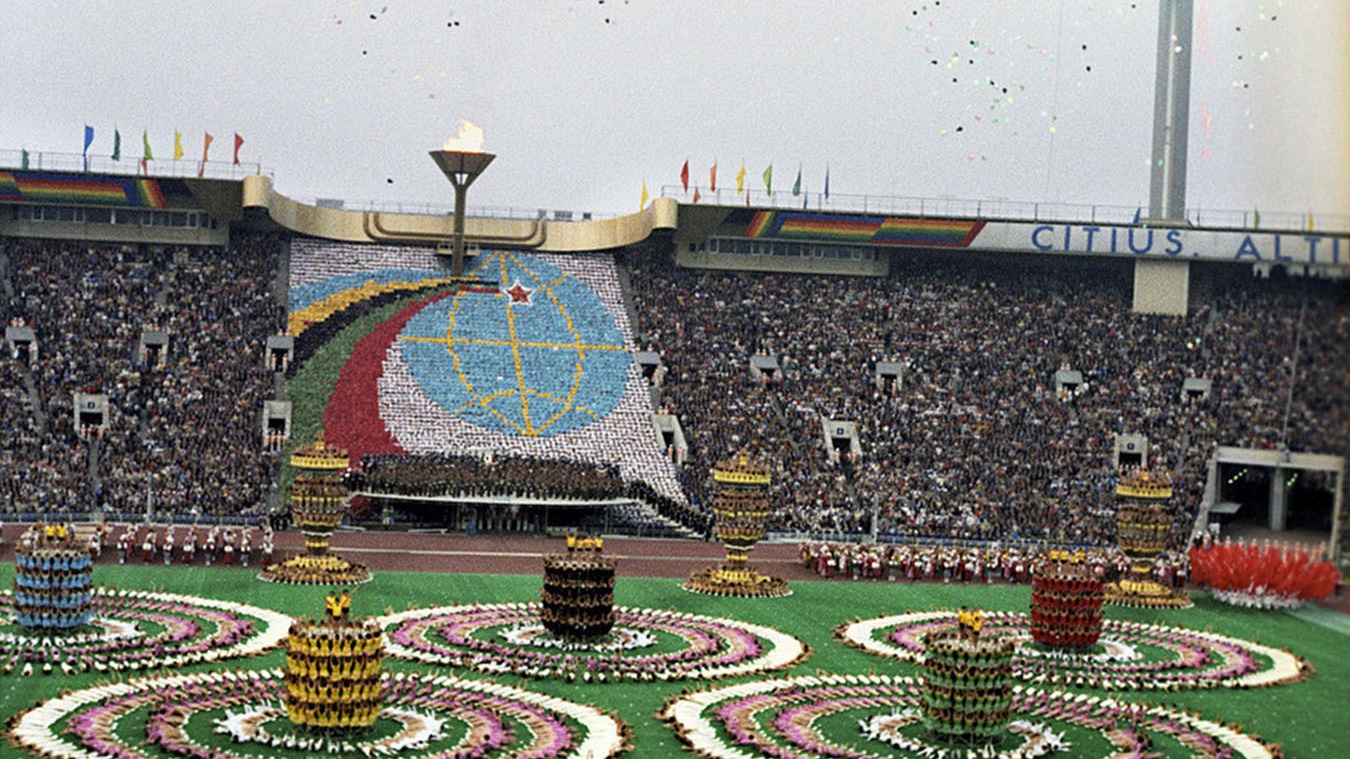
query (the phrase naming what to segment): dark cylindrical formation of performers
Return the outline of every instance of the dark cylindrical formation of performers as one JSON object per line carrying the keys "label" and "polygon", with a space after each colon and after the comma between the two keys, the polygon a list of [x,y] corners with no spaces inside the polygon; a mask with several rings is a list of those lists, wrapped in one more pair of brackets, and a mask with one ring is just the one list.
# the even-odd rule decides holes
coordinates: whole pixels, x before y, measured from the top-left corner
{"label": "dark cylindrical formation of performers", "polygon": [[541,622],[548,631],[558,637],[580,640],[591,639],[606,635],[611,631],[615,620],[614,605],[614,590],[617,561],[602,554],[603,542],[598,538],[578,538],[569,535],[567,553],[544,556],[544,584],[542,592]]}
{"label": "dark cylindrical formation of performers", "polygon": [[13,618],[16,623],[37,633],[61,634],[74,630],[89,623],[92,617],[92,560],[88,546],[75,539],[67,525],[44,525],[33,528],[33,532],[17,547],[15,555],[15,575],[13,581]]}
{"label": "dark cylindrical formation of performers", "polygon": [[1096,643],[1102,631],[1102,608],[1104,596],[1102,579],[1094,576],[1083,555],[1060,551],[1051,551],[1037,563],[1034,574],[1030,612],[1032,638],[1041,644],[1058,648],[1083,649]]}
{"label": "dark cylindrical formation of performers", "polygon": [[978,622],[973,636],[966,625],[942,628],[925,635],[924,642],[926,649],[920,679],[924,689],[921,705],[923,723],[930,732],[945,739],[969,744],[996,743],[1004,737],[1012,706],[1012,657],[1017,643],[1013,637],[999,633],[979,634]]}

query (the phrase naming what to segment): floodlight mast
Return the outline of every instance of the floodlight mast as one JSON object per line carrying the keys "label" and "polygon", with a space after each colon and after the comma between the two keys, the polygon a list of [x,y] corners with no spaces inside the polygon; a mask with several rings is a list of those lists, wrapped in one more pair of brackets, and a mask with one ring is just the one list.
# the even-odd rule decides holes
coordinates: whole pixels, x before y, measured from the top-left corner
{"label": "floodlight mast", "polygon": [[428,153],[455,189],[455,203],[453,237],[452,270],[452,277],[463,277],[463,266],[465,247],[465,222],[467,189],[495,158],[495,154],[471,151],[453,150],[435,150]]}

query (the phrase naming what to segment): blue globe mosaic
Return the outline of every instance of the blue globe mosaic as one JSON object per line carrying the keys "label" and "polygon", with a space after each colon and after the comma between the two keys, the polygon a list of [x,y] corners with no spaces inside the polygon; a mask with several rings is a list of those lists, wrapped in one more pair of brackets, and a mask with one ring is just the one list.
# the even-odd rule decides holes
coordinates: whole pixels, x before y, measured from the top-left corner
{"label": "blue globe mosaic", "polygon": [[501,283],[497,293],[467,291],[434,303],[413,317],[399,336],[402,353],[412,375],[430,399],[465,420],[489,430],[514,435],[547,437],[577,430],[603,418],[617,407],[625,391],[630,358],[618,327],[596,294],[585,284],[537,258],[519,253],[499,252],[481,256],[471,274]]}

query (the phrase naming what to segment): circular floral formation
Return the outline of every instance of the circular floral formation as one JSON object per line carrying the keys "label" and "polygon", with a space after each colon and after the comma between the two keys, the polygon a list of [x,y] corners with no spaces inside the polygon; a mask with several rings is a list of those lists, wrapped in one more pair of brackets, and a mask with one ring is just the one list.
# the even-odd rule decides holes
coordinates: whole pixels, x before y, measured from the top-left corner
{"label": "circular floral formation", "polygon": [[827,675],[752,682],[686,694],[669,702],[661,714],[695,753],[711,759],[742,759],[748,754],[790,759],[841,757],[852,759],[893,756],[893,745],[928,757],[1023,759],[1070,747],[1073,756],[1143,756],[1146,745],[1169,756],[1239,756],[1248,759],[1270,759],[1279,755],[1257,739],[1226,726],[1166,708],[1015,686],[1012,709],[1018,725],[1011,737],[992,750],[930,743],[919,721],[911,718],[920,704],[922,688],[914,679],[882,676]]}
{"label": "circular floral formation", "polygon": [[[542,623],[536,622],[502,630],[498,633],[501,638],[517,646],[534,646],[546,648],[571,649],[576,648],[575,644],[548,631]],[[636,650],[656,645],[657,637],[649,631],[624,628],[613,628],[610,633],[598,641],[585,647],[589,650],[602,653]]]}
{"label": "circular floral formation", "polygon": [[[1013,661],[1013,676],[1038,684],[1047,683],[1112,690],[1172,690],[1221,687],[1245,688],[1264,687],[1300,681],[1313,673],[1310,663],[1290,652],[1207,632],[1105,619],[1098,652],[1085,654],[1039,649],[1031,642],[1029,616],[1017,613],[989,612],[984,615],[984,629],[1011,633],[1025,638]],[[954,614],[943,611],[927,611],[865,620],[836,627],[836,637],[846,644],[877,655],[917,662],[923,653],[922,637],[931,630],[953,624]]]}
{"label": "circular floral formation", "polygon": [[538,623],[541,606],[537,603],[483,604],[417,609],[380,618],[378,622],[386,629],[386,651],[389,656],[448,666],[465,667],[485,673],[594,682],[705,679],[747,675],[785,668],[804,658],[810,650],[802,641],[773,629],[739,621],[670,611],[615,607],[616,629],[651,635],[654,643],[634,649],[584,642],[543,645],[537,640],[527,642],[509,631]]}
{"label": "circular floral formation", "polygon": [[[891,744],[914,753],[922,753],[930,745],[920,736],[912,736],[905,730],[912,725],[922,723],[923,713],[918,707],[901,711],[878,714],[866,720],[859,720],[860,731],[868,738]],[[1045,723],[1034,724],[1026,720],[1013,720],[1007,724],[1007,732],[1018,741],[1017,745],[997,752],[991,756],[1000,759],[1031,759],[1071,748],[1061,732],[1057,733],[1048,728]]]}
{"label": "circular floral formation", "polygon": [[[426,748],[430,743],[445,737],[444,729],[445,721],[433,715],[396,707],[386,707],[381,710],[379,716],[398,723],[398,728],[392,735],[376,740],[351,740],[336,735],[317,738],[306,736],[298,739],[284,728],[289,714],[284,706],[254,705],[239,712],[227,711],[226,718],[215,720],[215,732],[227,735],[236,742],[261,744],[281,748],[299,748],[333,754],[361,752],[368,755],[373,749],[384,753]],[[499,721],[483,718],[485,715],[460,715],[479,717],[470,721],[470,732],[496,729],[500,737]],[[284,727],[275,731],[268,727],[274,722]]]}
{"label": "circular floral formation", "polygon": [[93,595],[90,631],[64,635],[40,635],[12,621],[13,596],[7,591],[0,592],[0,673],[13,674],[96,672],[101,673],[144,670],[254,655],[275,647],[285,639],[291,617],[252,605],[190,596],[98,588]]}
{"label": "circular floral formation", "polygon": [[625,727],[614,718],[591,707],[490,682],[447,677],[394,675],[385,679],[385,711],[370,732],[341,738],[316,736],[291,728],[281,704],[285,684],[276,672],[245,671],[146,678],[85,689],[40,704],[16,718],[9,736],[21,746],[51,759],[147,759],[167,755],[219,758],[268,756],[272,747],[292,752],[355,757],[378,755],[442,759],[486,755],[543,759],[564,756],[610,757],[630,747]]}

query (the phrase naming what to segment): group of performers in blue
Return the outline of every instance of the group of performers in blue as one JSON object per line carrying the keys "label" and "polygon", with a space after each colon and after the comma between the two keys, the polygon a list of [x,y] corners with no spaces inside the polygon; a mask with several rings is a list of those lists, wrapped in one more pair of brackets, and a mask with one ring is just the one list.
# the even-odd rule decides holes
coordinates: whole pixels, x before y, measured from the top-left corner
{"label": "group of performers in blue", "polygon": [[47,524],[31,533],[15,553],[15,574],[13,584],[13,621],[22,626],[39,631],[65,631],[88,624],[92,616],[92,559],[88,548],[74,539],[73,531],[66,525]]}

